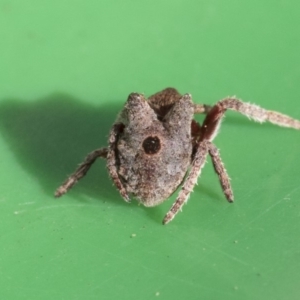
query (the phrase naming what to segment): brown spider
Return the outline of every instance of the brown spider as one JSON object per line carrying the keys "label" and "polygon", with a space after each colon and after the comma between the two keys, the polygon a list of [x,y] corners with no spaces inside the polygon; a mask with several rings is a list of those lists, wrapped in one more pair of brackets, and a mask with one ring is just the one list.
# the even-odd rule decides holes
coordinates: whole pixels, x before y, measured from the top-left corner
{"label": "brown spider", "polygon": [[[57,189],[55,196],[59,197],[65,193],[80,179],[84,176],[98,157],[106,158],[108,171],[115,185],[126,202],[130,202],[129,193],[145,206],[155,206],[164,201],[182,184],[177,198],[169,211],[163,219],[163,224],[170,222],[181,209],[186,202],[195,185],[209,153],[212,160],[214,168],[219,178],[225,196],[229,202],[233,202],[233,194],[228,175],[223,164],[218,150],[212,142],[218,131],[222,118],[227,109],[233,110],[261,123],[267,121],[280,126],[300,129],[300,121],[280,113],[266,110],[256,105],[243,102],[233,97],[226,98],[218,102],[213,107],[193,103],[190,94],[181,95],[175,88],[168,88],[151,96],[148,100],[141,94],[134,93],[130,94],[124,108],[120,113],[109,134],[108,147],[98,149],[90,153],[69,178]],[[202,126],[192,118],[197,113],[205,113],[206,116]]]}

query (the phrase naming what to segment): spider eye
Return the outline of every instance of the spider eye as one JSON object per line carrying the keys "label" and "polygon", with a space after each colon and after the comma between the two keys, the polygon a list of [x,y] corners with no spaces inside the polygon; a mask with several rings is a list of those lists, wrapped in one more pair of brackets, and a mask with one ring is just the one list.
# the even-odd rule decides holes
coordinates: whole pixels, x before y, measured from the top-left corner
{"label": "spider eye", "polygon": [[145,153],[150,154],[155,154],[159,151],[161,147],[159,138],[155,136],[156,137],[149,136],[151,137],[147,137],[143,142],[143,146]]}

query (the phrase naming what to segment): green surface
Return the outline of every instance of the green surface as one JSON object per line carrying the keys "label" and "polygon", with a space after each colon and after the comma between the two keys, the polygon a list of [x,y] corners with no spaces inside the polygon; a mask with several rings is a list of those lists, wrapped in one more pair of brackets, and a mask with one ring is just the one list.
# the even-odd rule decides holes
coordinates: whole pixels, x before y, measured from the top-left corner
{"label": "green surface", "polygon": [[175,197],[155,208],[145,208],[134,203],[126,205],[112,185],[107,175],[104,161],[98,161],[85,179],[68,194],[59,200],[53,198],[53,192],[89,151],[105,145],[109,128],[130,92],[137,91],[148,95],[168,86],[174,86],[183,93],[190,92],[196,102],[211,104],[228,95],[236,95],[247,101],[300,118],[300,68],[299,1],[222,1],[70,1],[0,0],[0,152],[1,156],[0,189],[0,299],[268,299],[300,299],[300,228],[300,177],[299,158],[300,132],[266,124],[259,125],[229,111],[216,141],[231,178],[236,200],[231,206],[224,199],[211,163],[207,163],[198,185],[181,213],[168,226],[162,226],[161,221]]}

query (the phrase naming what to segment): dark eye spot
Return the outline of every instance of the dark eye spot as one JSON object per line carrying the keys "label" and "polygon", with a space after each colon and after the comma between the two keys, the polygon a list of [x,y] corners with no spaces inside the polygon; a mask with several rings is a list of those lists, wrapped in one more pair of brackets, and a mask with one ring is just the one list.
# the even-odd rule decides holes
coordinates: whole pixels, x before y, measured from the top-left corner
{"label": "dark eye spot", "polygon": [[161,147],[159,138],[155,136],[156,137],[149,136],[151,137],[147,137],[143,142],[143,146],[145,153],[150,154],[155,154],[159,151]]}

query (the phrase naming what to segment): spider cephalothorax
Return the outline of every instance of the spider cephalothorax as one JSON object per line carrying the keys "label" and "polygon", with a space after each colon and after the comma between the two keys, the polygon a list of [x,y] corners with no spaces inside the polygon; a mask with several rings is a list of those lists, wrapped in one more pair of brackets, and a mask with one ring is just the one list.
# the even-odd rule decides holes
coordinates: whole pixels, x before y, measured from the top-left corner
{"label": "spider cephalothorax", "polygon": [[[155,206],[167,199],[182,184],[177,199],[163,220],[164,224],[170,222],[186,202],[196,183],[208,154],[211,158],[214,168],[219,178],[224,194],[229,202],[233,202],[233,195],[229,179],[218,150],[213,143],[222,119],[226,110],[234,110],[259,122],[268,121],[277,125],[300,129],[300,121],[291,118],[278,112],[266,110],[256,105],[243,102],[233,97],[226,98],[218,102],[213,106],[194,104],[190,94],[181,95],[175,88],[168,88],[151,96],[147,99],[141,94],[134,93],[130,94],[126,103],[113,126],[109,135],[108,147],[98,149],[90,153],[84,161],[68,179],[57,190],[55,195],[60,196],[67,192],[78,180],[84,176],[90,167],[98,157],[107,158],[107,166],[109,174],[124,200],[130,202],[130,195],[146,206]],[[196,113],[206,113],[202,126],[193,119]]]}

